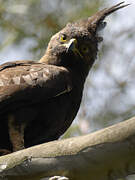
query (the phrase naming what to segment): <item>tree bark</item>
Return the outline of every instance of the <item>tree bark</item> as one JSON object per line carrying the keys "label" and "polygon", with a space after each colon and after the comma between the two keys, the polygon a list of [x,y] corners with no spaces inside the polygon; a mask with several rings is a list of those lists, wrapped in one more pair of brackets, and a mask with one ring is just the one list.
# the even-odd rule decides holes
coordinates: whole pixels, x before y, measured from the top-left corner
{"label": "tree bark", "polygon": [[43,177],[60,176],[65,176],[72,180],[86,180],[90,179],[95,180],[115,180],[118,178],[125,177],[128,175],[135,173],[135,117],[128,120],[114,125],[84,136],[70,138],[68,139],[60,140],[42,144],[7,155],[0,157],[0,175],[1,179],[16,180],[38,180]]}

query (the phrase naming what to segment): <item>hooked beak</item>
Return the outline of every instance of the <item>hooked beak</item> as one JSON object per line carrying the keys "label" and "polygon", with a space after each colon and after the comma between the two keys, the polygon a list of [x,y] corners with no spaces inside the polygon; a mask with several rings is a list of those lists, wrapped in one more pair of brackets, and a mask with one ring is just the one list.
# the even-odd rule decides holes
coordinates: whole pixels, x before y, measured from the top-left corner
{"label": "hooked beak", "polygon": [[64,44],[65,47],[66,45],[67,51],[68,52],[72,51],[75,55],[79,55],[82,59],[83,57],[81,53],[80,53],[77,47],[77,40],[75,38],[71,38],[73,39],[70,39],[68,43]]}

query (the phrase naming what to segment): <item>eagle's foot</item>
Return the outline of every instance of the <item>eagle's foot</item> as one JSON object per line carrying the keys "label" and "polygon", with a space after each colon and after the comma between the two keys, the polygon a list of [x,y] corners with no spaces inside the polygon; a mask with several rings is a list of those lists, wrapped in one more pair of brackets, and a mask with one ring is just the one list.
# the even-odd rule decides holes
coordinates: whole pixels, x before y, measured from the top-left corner
{"label": "eagle's foot", "polygon": [[4,149],[0,149],[0,156],[7,155],[5,154],[10,154],[12,152],[10,150]]}

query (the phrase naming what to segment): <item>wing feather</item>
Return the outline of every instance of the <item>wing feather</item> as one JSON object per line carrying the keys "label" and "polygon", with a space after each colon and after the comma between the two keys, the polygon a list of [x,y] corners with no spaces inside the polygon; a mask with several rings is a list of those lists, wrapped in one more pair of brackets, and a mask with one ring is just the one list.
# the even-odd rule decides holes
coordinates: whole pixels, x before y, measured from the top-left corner
{"label": "wing feather", "polygon": [[33,61],[18,61],[10,63],[6,63],[0,66],[0,113],[1,113],[7,110],[17,108],[20,106],[26,105],[28,104],[35,103],[52,98],[60,95],[64,93],[68,93],[72,88],[72,84],[71,80],[70,73],[66,68],[54,66],[52,65],[48,65],[44,63],[37,63]]}

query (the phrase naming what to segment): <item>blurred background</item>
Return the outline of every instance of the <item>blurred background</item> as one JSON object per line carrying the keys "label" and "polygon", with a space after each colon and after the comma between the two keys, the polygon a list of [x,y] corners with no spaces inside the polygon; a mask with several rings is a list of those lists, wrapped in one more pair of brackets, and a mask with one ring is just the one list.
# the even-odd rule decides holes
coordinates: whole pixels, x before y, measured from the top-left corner
{"label": "blurred background", "polygon": [[[131,3],[131,5],[114,13],[106,19],[107,26],[102,32],[104,39],[103,43],[101,43],[99,50],[98,57],[87,79],[80,110],[73,124],[62,138],[66,138],[72,136],[76,136],[89,133],[127,119],[135,115],[135,47],[135,4],[134,0],[126,0],[125,3]],[[0,0],[0,62],[1,64],[7,61],[30,59],[34,60],[38,60],[44,55],[46,47],[51,36],[65,26],[67,22],[71,22],[81,18],[84,18],[90,16],[97,11],[104,8],[120,2],[117,0],[110,1],[104,0],[59,0],[52,1],[44,0],[20,0],[22,1],[14,0]],[[135,179],[133,177],[128,177],[128,179]]]}

